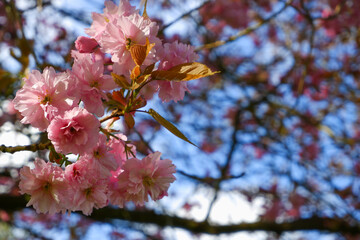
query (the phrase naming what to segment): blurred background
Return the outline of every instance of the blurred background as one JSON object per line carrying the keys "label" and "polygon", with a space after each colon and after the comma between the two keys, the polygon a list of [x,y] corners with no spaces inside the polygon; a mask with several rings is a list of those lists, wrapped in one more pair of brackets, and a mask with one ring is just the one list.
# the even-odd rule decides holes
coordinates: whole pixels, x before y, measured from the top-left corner
{"label": "blurred background", "polygon": [[[137,114],[135,128],[129,130],[124,123],[120,128],[136,146],[139,153],[145,155],[153,151],[161,151],[163,158],[171,159],[177,167],[176,180],[170,187],[169,196],[140,208],[130,204],[124,210],[110,206],[93,212],[90,217],[79,214],[49,216],[35,213],[34,209],[25,207],[27,199],[18,192],[19,168],[31,164],[35,157],[48,158],[47,150],[35,152],[0,153],[0,239],[199,239],[350,239],[360,239],[360,148],[359,89],[360,59],[360,1],[349,0],[148,0],[147,14],[160,25],[159,36],[166,42],[180,41],[195,46],[200,61],[219,73],[210,77],[189,82],[189,91],[183,101],[163,103],[157,96],[147,104],[175,124],[198,148],[178,139],[147,115]],[[79,35],[86,36],[84,29],[92,25],[91,12],[103,13],[104,0],[0,0],[0,145],[13,146],[44,142],[47,135],[20,123],[18,114],[12,107],[11,101],[21,86],[21,79],[31,70],[52,66],[60,72],[71,67],[70,51],[74,48],[74,42]],[[139,6],[139,1],[129,1],[135,6]]]}

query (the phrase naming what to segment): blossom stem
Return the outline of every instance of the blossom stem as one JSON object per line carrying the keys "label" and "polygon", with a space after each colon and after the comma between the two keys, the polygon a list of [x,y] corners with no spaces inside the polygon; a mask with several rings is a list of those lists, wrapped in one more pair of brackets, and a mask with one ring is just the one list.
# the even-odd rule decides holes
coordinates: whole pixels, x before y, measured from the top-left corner
{"label": "blossom stem", "polygon": [[135,98],[137,95],[144,86],[149,83],[155,80],[156,79],[152,79],[148,80],[143,83],[136,89],[136,93]]}
{"label": "blossom stem", "polygon": [[139,109],[133,111],[137,112],[148,113],[150,113],[148,111],[144,110],[137,110]]}
{"label": "blossom stem", "polygon": [[110,136],[115,138],[115,139],[119,140],[119,136],[118,138],[115,134],[113,134],[107,130],[103,128],[100,127],[100,131],[103,132],[108,138]]}
{"label": "blossom stem", "polygon": [[118,117],[123,116],[123,113],[114,113],[116,114],[112,114],[101,119],[100,118],[100,123],[102,123],[110,119]]}

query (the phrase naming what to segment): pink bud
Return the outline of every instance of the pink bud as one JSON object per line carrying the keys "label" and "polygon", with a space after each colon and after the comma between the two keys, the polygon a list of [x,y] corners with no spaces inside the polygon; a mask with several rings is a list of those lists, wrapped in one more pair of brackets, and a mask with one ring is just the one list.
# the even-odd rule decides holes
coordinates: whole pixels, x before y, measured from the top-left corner
{"label": "pink bud", "polygon": [[96,40],[94,39],[82,36],[79,36],[75,42],[75,46],[77,50],[81,53],[89,53],[93,52],[94,48],[98,46],[98,44]]}

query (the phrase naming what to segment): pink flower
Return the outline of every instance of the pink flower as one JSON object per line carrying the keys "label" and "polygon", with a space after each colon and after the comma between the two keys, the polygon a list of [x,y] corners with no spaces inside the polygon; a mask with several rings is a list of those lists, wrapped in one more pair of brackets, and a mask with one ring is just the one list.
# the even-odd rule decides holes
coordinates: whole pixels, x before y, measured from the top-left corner
{"label": "pink flower", "polygon": [[97,168],[98,165],[92,163],[93,160],[86,157],[81,157],[79,160],[72,164],[67,166],[65,170],[65,176],[69,183],[69,188],[71,192],[72,197],[72,201],[68,203],[68,208],[74,211],[80,210],[86,215],[90,215],[94,208],[101,208],[107,206],[107,189],[106,178],[100,174],[100,168]]}
{"label": "pink flower", "polygon": [[[235,29],[242,28],[246,28],[249,22],[249,2],[247,1],[221,0],[223,1],[216,1],[212,2],[201,8],[199,12],[202,18],[202,20],[206,26],[210,23],[214,24],[219,23],[217,24],[222,24],[223,20],[228,25]],[[271,1],[261,1],[267,3]],[[242,15],[244,17],[238,17]],[[226,28],[223,28],[222,31]]]}
{"label": "pink flower", "polygon": [[133,144],[126,144],[127,138],[124,134],[116,134],[117,139],[112,137],[108,143],[109,148],[111,149],[109,153],[113,155],[118,165],[117,171],[111,171],[111,175],[109,179],[108,190],[108,194],[109,200],[114,204],[123,207],[125,203],[125,195],[123,195],[119,192],[127,193],[125,187],[122,187],[122,190],[120,188],[117,177],[123,172],[122,167],[128,158],[136,157],[136,148]]}
{"label": "pink flower", "polygon": [[[192,62],[198,59],[198,55],[194,52],[194,48],[192,46],[183,44],[176,42],[164,44],[164,48],[163,55],[160,62],[159,70],[167,70],[175,66],[180,64]],[[172,100],[176,102],[183,99],[186,91],[189,91],[187,87],[187,82],[181,82],[167,81],[161,80],[163,81],[157,81],[160,87],[159,92],[159,96],[164,102],[168,102]]]}
{"label": "pink flower", "polygon": [[119,174],[123,171],[120,167],[117,172],[112,172],[112,177],[110,177],[108,185],[108,193],[107,193],[109,201],[114,205],[123,208],[127,200],[126,198],[128,194],[127,191],[127,181],[119,182],[118,179]]}
{"label": "pink flower", "polygon": [[104,64],[102,60],[96,60],[94,55],[90,54],[75,54],[75,61],[72,70],[73,74],[77,80],[78,91],[79,95],[78,97],[83,101],[86,109],[90,112],[100,116],[104,115],[104,108],[103,104],[102,99],[106,100],[107,98],[105,92],[112,90],[117,87],[117,86],[112,77],[104,74]]}
{"label": "pink flower", "polygon": [[27,194],[31,195],[31,199],[27,204],[27,206],[33,205],[37,212],[38,213],[46,213],[53,214],[61,211],[66,209],[61,205],[66,202],[67,192],[66,183],[64,178],[62,169],[58,166],[54,166],[50,163],[45,163],[45,161],[41,159],[37,158],[35,161],[35,168],[31,169],[27,166],[23,167],[20,171],[20,181],[19,185],[21,194]]}
{"label": "pink flower", "polygon": [[122,167],[128,158],[136,157],[136,148],[133,144],[126,144],[127,138],[124,134],[115,134],[118,139],[114,138],[111,138],[107,145],[111,148],[110,152],[114,157],[118,165],[117,171],[111,171],[111,175],[109,179],[108,188],[108,197],[111,203],[120,207],[124,207],[126,200],[125,198],[126,194],[126,182],[119,183],[117,178],[123,171]]}
{"label": "pink flower", "polygon": [[24,118],[20,121],[25,124],[30,124],[41,131],[45,131],[49,124],[49,123],[55,116],[63,114],[64,112],[72,107],[66,100],[71,100],[67,94],[68,78],[68,74],[64,73],[56,73],[52,66],[44,69],[42,75],[38,70],[34,70],[30,73],[28,78],[24,79],[25,83],[23,87],[17,93],[13,101],[15,109],[17,109]]}
{"label": "pink flower", "polygon": [[150,154],[141,160],[134,158],[127,160],[123,167],[123,171],[118,178],[118,191],[119,195],[124,197],[128,201],[133,201],[137,205],[144,205],[144,202],[148,202],[148,194],[154,200],[158,200],[167,195],[167,191],[170,185],[175,179],[173,173],[176,173],[175,167],[170,160],[160,160],[161,152],[154,152],[156,153]]}
{"label": "pink flower", "polygon": [[86,177],[86,173],[90,173],[92,175],[98,175],[94,173],[94,168],[89,167],[89,163],[86,158],[80,158],[80,159],[76,161],[76,162],[66,166],[64,174],[65,178],[69,184],[69,185],[74,186],[81,184],[86,181],[87,181]]}
{"label": "pink flower", "polygon": [[82,36],[79,36],[75,42],[75,46],[77,50],[81,53],[89,53],[93,52],[93,51],[98,45],[97,41],[94,39]]}
{"label": "pink flower", "polygon": [[89,180],[79,188],[76,192],[74,196],[74,202],[77,203],[73,210],[75,211],[80,210],[86,215],[90,215],[95,207],[96,209],[105,207],[107,204],[107,187],[105,179],[97,179],[90,176]]}
{"label": "pink flower", "polygon": [[59,116],[54,119],[49,126],[47,130],[48,132],[48,137],[52,142],[54,146],[56,151],[66,154],[70,153],[77,154],[84,154],[90,152],[96,145],[98,139],[100,123],[98,119],[87,111],[87,110],[76,107],[71,110],[65,112],[64,116]]}
{"label": "pink flower", "polygon": [[115,171],[118,167],[119,165],[115,158],[115,155],[110,151],[111,149],[107,144],[105,135],[100,134],[98,140],[97,144],[92,150],[92,151],[85,155],[86,158],[91,159],[92,164],[95,164],[102,176],[107,176],[105,177],[111,176],[110,170],[111,171]]}
{"label": "pink flower", "polygon": [[97,40],[99,40],[106,27],[106,25],[110,22],[116,22],[119,17],[122,16],[128,16],[136,12],[139,12],[134,8],[136,7],[131,6],[128,0],[122,0],[117,7],[113,2],[109,1],[105,1],[105,7],[103,10],[103,14],[96,13],[92,13],[92,16],[93,22],[90,28],[86,29],[85,30],[86,33]]}
{"label": "pink flower", "polygon": [[150,43],[155,43],[155,46],[150,52],[143,65],[148,65],[156,61],[156,48],[161,47],[161,40],[156,37],[158,31],[158,27],[156,23],[147,18],[142,17],[139,13],[134,13],[128,16],[120,16],[116,21],[108,23],[106,26],[106,28],[101,37],[98,41],[104,52],[112,54],[112,61],[127,65],[130,71],[135,65],[132,60],[129,48],[132,44],[142,44],[142,45],[146,43],[146,38],[148,38]]}
{"label": "pink flower", "polygon": [[[128,158],[132,158],[136,156],[136,148],[134,145],[126,143],[127,139],[126,135],[120,134],[116,134],[115,136],[119,138],[117,139],[112,137],[108,143],[108,145],[110,149],[109,153],[111,153],[114,157],[116,161],[117,165],[121,167],[126,161]],[[125,151],[125,145],[127,149]]]}

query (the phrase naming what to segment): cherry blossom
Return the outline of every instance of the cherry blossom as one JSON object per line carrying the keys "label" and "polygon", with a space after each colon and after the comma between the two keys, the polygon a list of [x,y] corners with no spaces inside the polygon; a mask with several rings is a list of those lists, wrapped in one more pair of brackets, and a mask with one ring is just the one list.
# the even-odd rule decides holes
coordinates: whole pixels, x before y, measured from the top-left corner
{"label": "cherry blossom", "polygon": [[97,167],[98,165],[91,164],[92,159],[87,157],[83,157],[74,163],[66,167],[65,172],[65,176],[68,181],[70,186],[69,190],[73,196],[72,201],[67,207],[74,211],[81,210],[86,216],[92,213],[93,208],[99,208],[107,206],[107,194],[106,196],[107,189],[106,178],[101,174],[101,170]]}
{"label": "cherry blossom", "polygon": [[[162,70],[167,70],[179,64],[192,62],[198,59],[198,55],[194,52],[194,48],[192,46],[180,43],[176,41],[172,43],[165,43],[164,46],[163,56],[161,58],[159,69]],[[159,96],[164,102],[168,102],[172,100],[176,102],[183,99],[186,91],[189,91],[187,87],[187,82],[161,81],[157,81],[160,87],[159,92]]]}
{"label": "cherry blossom", "polygon": [[[151,99],[158,90],[162,101],[178,101],[184,98],[185,91],[189,91],[185,82],[175,82],[153,79],[153,71],[165,71],[180,64],[194,62],[198,57],[193,47],[177,42],[162,44],[161,40],[157,37],[159,26],[147,17],[141,16],[138,10],[131,6],[128,1],[121,1],[119,7],[107,0],[103,14],[93,13],[93,24],[86,31],[90,37],[80,36],[75,42],[76,50],[71,50],[71,55],[74,60],[71,70],[57,74],[53,68],[45,68],[43,74],[35,70],[26,78],[24,86],[17,94],[13,102],[15,107],[23,116],[22,123],[29,123],[43,131],[47,131],[50,152],[49,160],[59,165],[57,166],[38,158],[32,171],[28,166],[20,171],[20,193],[32,195],[28,205],[32,205],[39,212],[52,214],[61,211],[81,211],[86,215],[90,215],[94,208],[101,208],[111,203],[120,207],[131,201],[141,206],[150,199],[158,200],[166,196],[171,183],[175,181],[175,167],[170,159],[160,160],[161,152],[154,152],[141,159],[136,158],[136,148],[126,136],[113,129],[113,123],[123,117],[129,116],[133,119],[136,110],[146,105],[146,100]],[[75,161],[68,158],[68,154],[79,155]],[[111,119],[103,129],[101,124]],[[105,113],[111,114],[100,119]]]}
{"label": "cherry blossom", "polygon": [[64,210],[62,204],[67,202],[67,195],[66,190],[67,186],[64,177],[62,169],[60,167],[52,165],[51,163],[45,163],[45,161],[39,158],[37,158],[34,163],[36,168],[31,169],[27,166],[23,167],[20,171],[20,181],[19,185],[20,189],[20,193],[32,195],[31,196],[30,200],[27,204],[27,206],[33,206],[38,213],[46,213],[53,214]]}
{"label": "cherry blossom", "polygon": [[52,121],[47,130],[48,132],[48,137],[52,142],[54,146],[56,151],[67,154],[69,153],[78,154],[84,154],[90,152],[95,146],[97,142],[99,135],[99,131],[100,123],[98,119],[86,110],[76,107],[71,110],[67,111],[63,116],[58,116]]}
{"label": "cherry blossom", "polygon": [[87,159],[83,159],[85,158],[81,159],[80,159],[75,162],[71,164],[66,166],[65,169],[64,174],[65,178],[69,184],[73,186],[77,184],[81,184],[86,181],[87,181],[86,176],[86,172],[90,172],[94,171],[93,168],[89,169],[89,165]]}
{"label": "cherry blossom", "polygon": [[99,170],[103,176],[110,176],[110,171],[115,171],[118,167],[118,162],[115,160],[116,156],[110,150],[112,149],[107,145],[106,136],[101,134],[100,134],[96,145],[92,150],[92,151],[86,154],[85,157],[89,159],[91,159],[89,164],[91,164],[96,165],[96,166]]}
{"label": "cherry blossom", "polygon": [[128,16],[133,13],[138,12],[135,7],[131,6],[128,0],[124,0],[120,1],[119,6],[115,5],[113,2],[109,1],[105,1],[105,7],[103,10],[104,14],[96,13],[92,13],[92,16],[93,22],[90,28],[85,29],[85,32],[90,36],[91,36],[97,40],[101,40],[100,39],[102,35],[105,30],[107,24],[111,22],[116,22],[119,17],[122,16]]}
{"label": "cherry blossom", "polygon": [[77,50],[81,53],[89,53],[93,52],[93,51],[98,45],[97,41],[94,39],[82,36],[79,36],[75,42],[75,46]]}
{"label": "cherry blossom", "polygon": [[175,173],[175,167],[170,160],[160,160],[161,152],[156,152],[151,154],[150,154],[141,160],[134,158],[127,160],[123,167],[123,171],[118,178],[118,187],[120,195],[125,195],[124,197],[127,201],[131,201],[138,205],[144,205],[144,203],[148,201],[148,194],[154,200],[158,200],[167,195],[167,191],[170,185],[175,179],[173,173]]}
{"label": "cherry blossom", "polygon": [[136,155],[136,148],[135,146],[131,144],[127,144],[126,141],[128,140],[126,136],[120,133],[115,135],[118,138],[111,138],[107,143],[110,149],[109,152],[113,155],[115,159],[117,164],[121,167],[126,161],[129,158],[135,157]]}
{"label": "cherry blossom", "polygon": [[[158,27],[156,23],[147,18],[145,18],[137,13],[134,13],[129,16],[121,16],[117,21],[111,22],[106,25],[106,28],[101,37],[98,41],[104,52],[112,54],[112,61],[121,64],[129,65],[128,70],[132,70],[132,65],[135,66],[132,59],[130,54],[129,47],[134,44],[145,44],[148,37],[150,43],[155,43],[155,46],[160,47],[161,45],[161,40],[156,37],[158,31]],[[147,65],[155,61],[156,61],[156,48],[153,48],[144,64]]]}
{"label": "cherry blossom", "polygon": [[56,73],[52,66],[44,69],[43,74],[36,70],[32,71],[27,78],[24,79],[25,83],[22,89],[18,91],[13,101],[15,109],[17,109],[24,118],[20,121],[26,124],[30,124],[42,131],[46,130],[50,122],[56,115],[60,115],[71,108],[71,106],[66,100],[71,100],[67,93],[67,83],[68,75],[65,73]]}
{"label": "cherry blossom", "polygon": [[75,60],[72,70],[73,75],[74,75],[77,82],[78,91],[75,92],[79,94],[79,98],[84,102],[86,108],[89,112],[94,113],[99,116],[102,116],[104,113],[104,107],[101,99],[107,99],[105,92],[116,88],[116,85],[111,76],[103,74],[104,72],[104,64],[102,60],[96,60],[92,54],[88,54],[78,55],[77,53]]}

